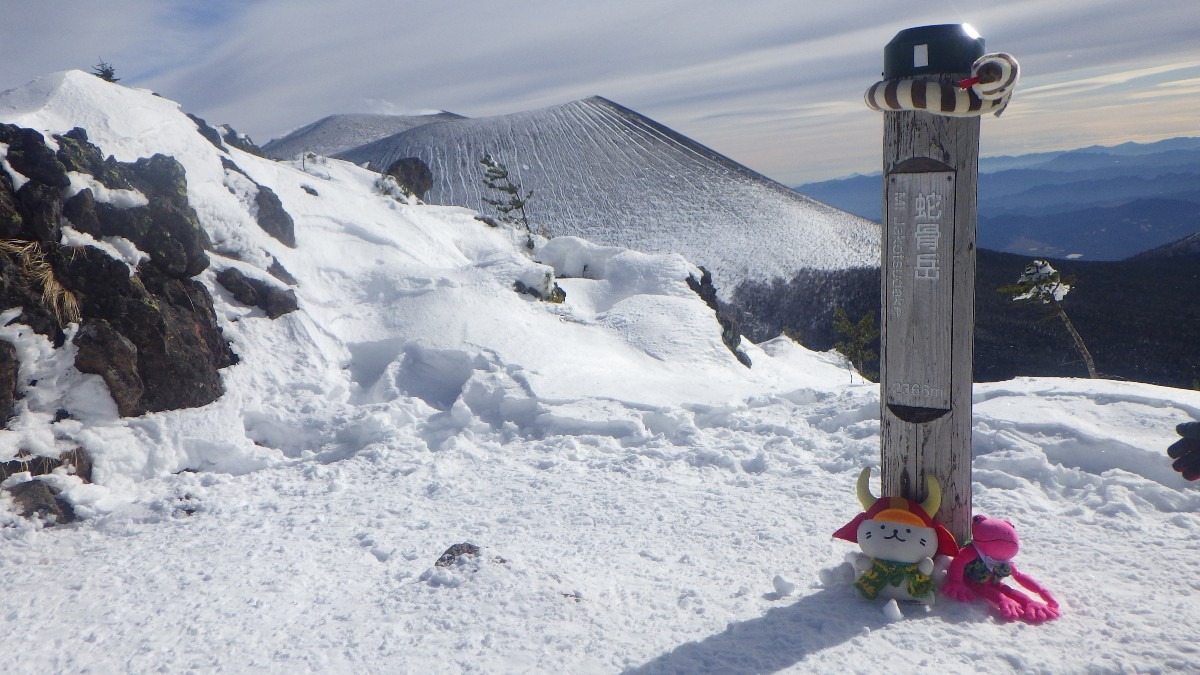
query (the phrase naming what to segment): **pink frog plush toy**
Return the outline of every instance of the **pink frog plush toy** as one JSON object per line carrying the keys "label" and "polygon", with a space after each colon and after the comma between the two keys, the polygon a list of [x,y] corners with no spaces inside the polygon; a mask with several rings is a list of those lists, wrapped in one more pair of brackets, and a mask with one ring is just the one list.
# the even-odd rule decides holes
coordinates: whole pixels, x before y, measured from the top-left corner
{"label": "pink frog plush toy", "polygon": [[[1012,561],[1019,549],[1019,540],[1014,526],[1007,521],[975,515],[972,524],[972,541],[961,549],[949,567],[946,581],[941,590],[945,594],[959,601],[968,601],[980,596],[994,606],[1006,620],[1020,619],[1030,623],[1040,623],[1057,618],[1059,614],[1058,603],[1049,592],[1030,577],[1020,572]],[[1022,592],[1003,583],[1003,579],[1010,576],[1023,587],[1038,594],[1044,602],[1036,601]]]}

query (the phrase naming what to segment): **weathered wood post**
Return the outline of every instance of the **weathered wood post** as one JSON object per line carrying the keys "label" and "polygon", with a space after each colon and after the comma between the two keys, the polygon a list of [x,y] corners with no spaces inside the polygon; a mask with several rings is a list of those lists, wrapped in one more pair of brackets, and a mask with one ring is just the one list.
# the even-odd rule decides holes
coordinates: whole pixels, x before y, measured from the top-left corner
{"label": "weathered wood post", "polygon": [[[867,104],[884,111],[883,162],[883,208],[881,397],[882,494],[924,501],[927,475],[938,479],[944,496],[937,519],[962,543],[969,539],[971,514],[971,458],[976,212],[980,113],[1003,109],[1007,96],[999,103],[976,96],[959,82],[979,73],[978,61],[983,55],[983,40],[966,25],[939,25],[904,29],[885,48],[884,80],[867,91]],[[1006,74],[992,71],[982,79],[989,81]]]}

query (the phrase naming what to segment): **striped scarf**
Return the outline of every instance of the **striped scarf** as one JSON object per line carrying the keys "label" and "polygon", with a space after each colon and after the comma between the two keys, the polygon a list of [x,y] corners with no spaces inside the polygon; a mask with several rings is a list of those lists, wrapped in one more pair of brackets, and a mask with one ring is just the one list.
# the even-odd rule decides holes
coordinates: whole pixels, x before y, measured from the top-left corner
{"label": "striped scarf", "polygon": [[1014,57],[1005,53],[985,54],[972,64],[971,77],[963,80],[957,84],[923,79],[897,78],[877,82],[868,89],[864,98],[869,108],[878,111],[923,110],[937,115],[963,117],[978,116],[990,112],[999,116],[1007,106],[1019,76],[1019,66]]}

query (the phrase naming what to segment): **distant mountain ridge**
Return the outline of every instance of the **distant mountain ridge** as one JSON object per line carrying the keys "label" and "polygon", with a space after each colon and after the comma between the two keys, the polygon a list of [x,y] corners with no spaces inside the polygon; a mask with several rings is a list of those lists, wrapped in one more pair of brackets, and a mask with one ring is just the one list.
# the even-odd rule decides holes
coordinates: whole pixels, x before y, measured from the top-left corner
{"label": "distant mountain ridge", "polygon": [[294,159],[304,152],[311,152],[320,155],[330,155],[351,148],[409,129],[434,122],[463,119],[461,115],[444,112],[422,115],[344,114],[330,115],[294,131],[280,138],[272,140],[262,146],[264,155],[273,159],[284,160]]}
{"label": "distant mountain ridge", "polygon": [[[979,246],[1022,255],[1059,256],[1075,255],[1087,260],[1119,260],[1200,232],[1200,138],[1180,137],[1147,144],[1127,143],[1110,147],[1093,146],[1076,150],[981,159],[979,185]],[[796,190],[858,215],[878,221],[881,206],[879,174],[800,185]]]}
{"label": "distant mountain ridge", "polygon": [[575,235],[600,243],[653,252],[676,252],[712,271],[718,289],[724,293],[743,280],[793,276],[798,269],[839,269],[878,266],[879,226],[810,199],[636,112],[599,96],[555,106],[501,116],[421,125],[334,156],[383,168],[399,158],[419,157],[433,170],[434,186],[424,199],[431,203],[463,206],[490,213],[479,160],[486,152],[507,165],[517,183],[534,193],[528,207],[531,219],[555,236]]}
{"label": "distant mountain ridge", "polygon": [[[1189,241],[1130,260],[1113,261],[1051,260],[1054,267],[1066,276],[1076,276],[1076,284],[1065,300],[1066,310],[1088,346],[1102,377],[1133,380],[1181,388],[1200,388],[1200,259],[1200,235],[1194,235]],[[1069,334],[1058,319],[1041,306],[1016,304],[996,289],[1015,282],[1029,261],[1029,257],[978,249],[975,298],[974,381],[999,381],[1021,376],[1087,377],[1087,372]],[[813,350],[829,349],[844,337],[833,331],[831,317],[835,305],[856,319],[868,313],[877,317],[880,304],[880,270],[876,268],[800,276],[793,280],[743,284],[736,291],[730,308],[744,335],[752,341],[767,340],[785,329]],[[811,293],[812,288],[833,289],[824,293]]]}

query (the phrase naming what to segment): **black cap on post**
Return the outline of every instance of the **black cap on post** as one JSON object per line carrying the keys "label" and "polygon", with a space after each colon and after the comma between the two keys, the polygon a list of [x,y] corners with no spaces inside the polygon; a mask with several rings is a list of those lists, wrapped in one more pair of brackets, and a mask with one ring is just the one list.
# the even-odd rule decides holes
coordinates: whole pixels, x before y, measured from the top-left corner
{"label": "black cap on post", "polygon": [[939,74],[970,73],[973,62],[984,54],[984,39],[967,24],[945,24],[911,28],[901,31],[885,46],[883,79],[887,79]]}

